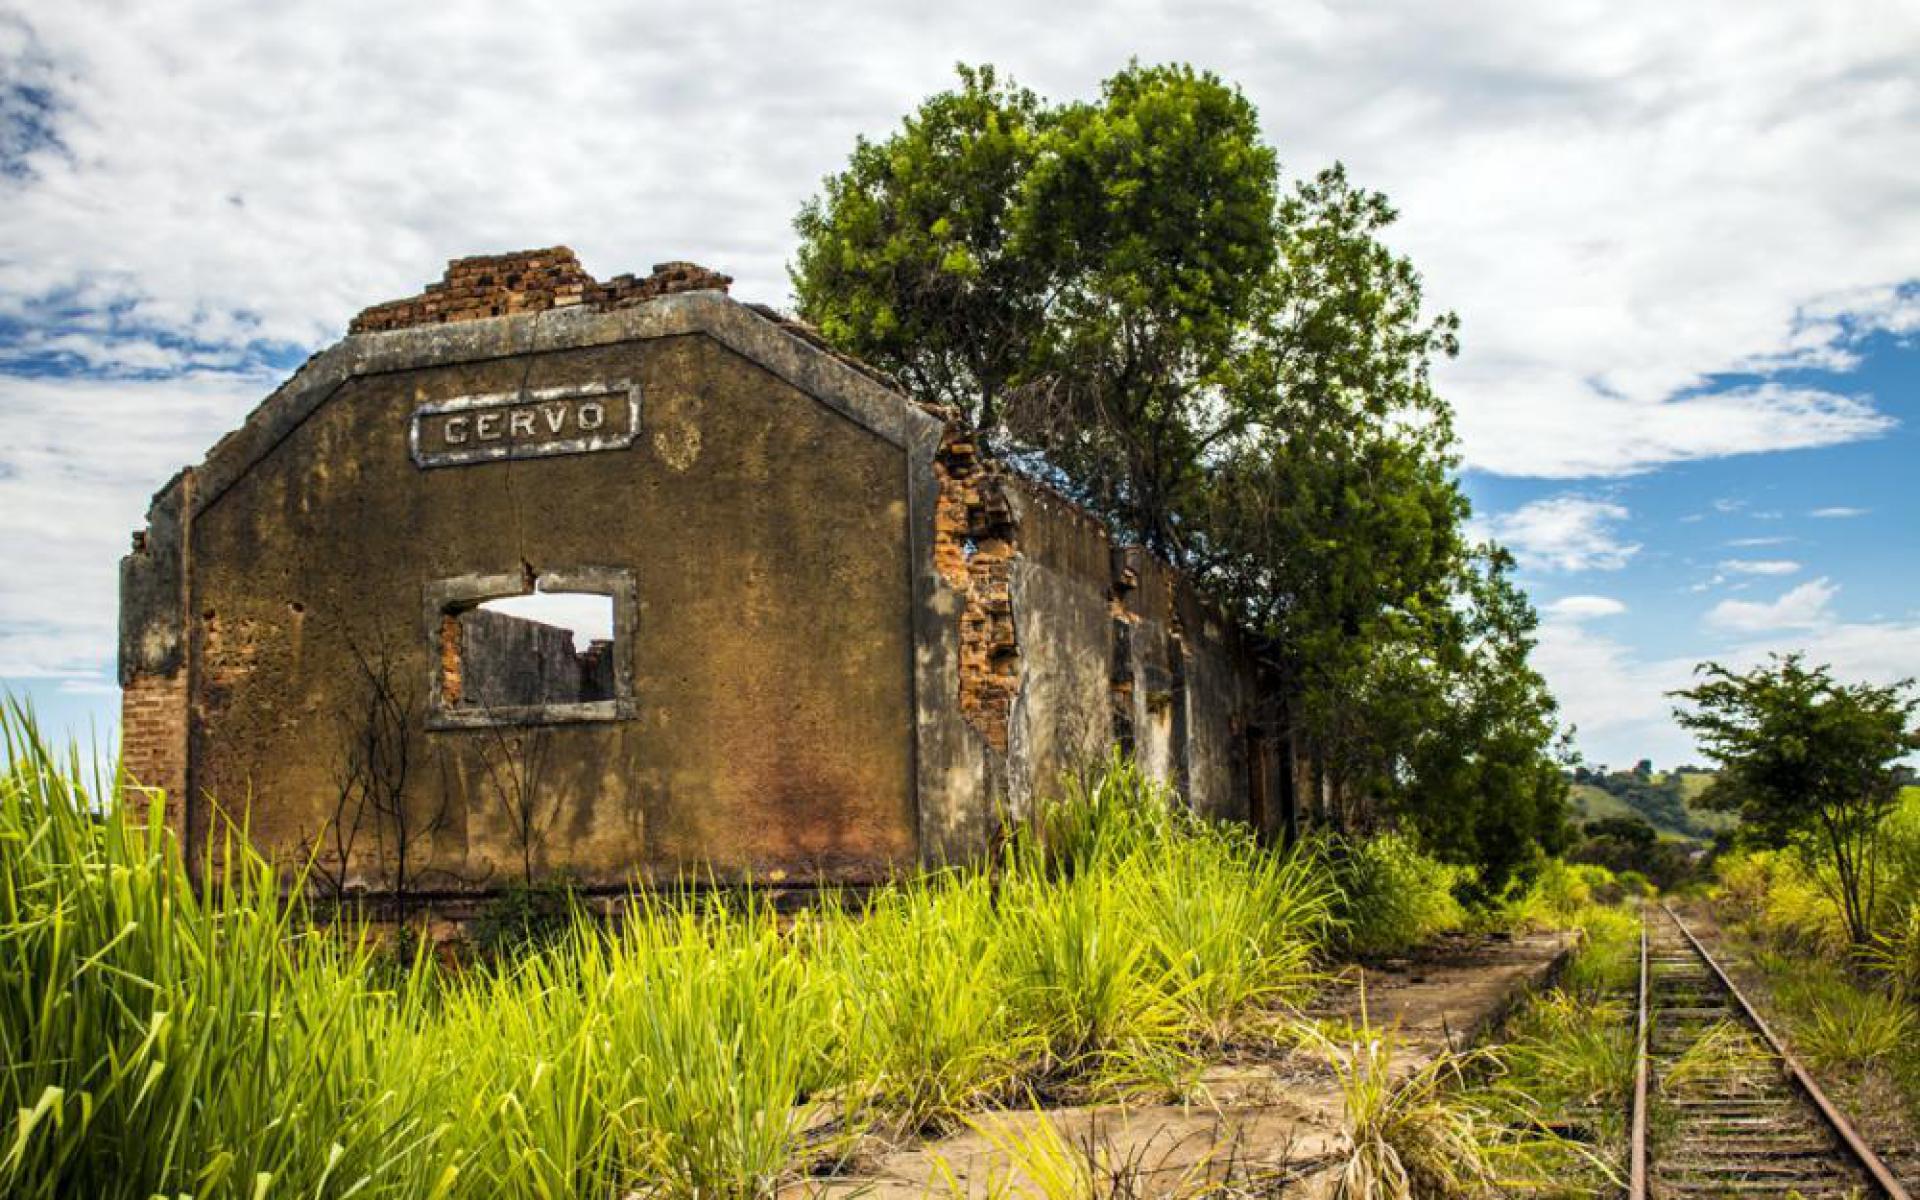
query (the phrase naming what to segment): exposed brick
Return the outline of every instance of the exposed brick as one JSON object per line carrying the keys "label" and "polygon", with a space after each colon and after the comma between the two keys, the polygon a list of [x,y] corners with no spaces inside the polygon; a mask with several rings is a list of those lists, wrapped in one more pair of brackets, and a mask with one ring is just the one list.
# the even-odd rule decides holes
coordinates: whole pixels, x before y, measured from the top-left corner
{"label": "exposed brick", "polygon": [[936,569],[963,598],[959,651],[959,704],[963,718],[998,752],[1007,751],[1011,709],[1020,686],[1021,662],[1011,596],[1011,564],[1017,552],[1017,527],[996,465],[981,455],[976,444],[951,425],[933,465],[939,486],[933,551]]}
{"label": "exposed brick", "polygon": [[461,656],[462,642],[460,620],[456,614],[449,612],[441,616],[440,643],[442,702],[447,708],[457,707],[461,702],[464,682]]}
{"label": "exposed brick", "polygon": [[587,273],[569,247],[558,247],[451,260],[442,281],[427,285],[420,295],[379,304],[362,311],[351,323],[350,332],[363,333],[472,320],[580,305],[603,310],[627,306],[674,293],[701,290],[727,291],[732,278],[692,263],[679,261],[657,264],[645,279],[626,273],[601,284]]}
{"label": "exposed brick", "polygon": [[136,674],[123,689],[122,756],[125,770],[133,785],[128,794],[144,819],[150,819],[155,801],[160,802],[162,820],[179,835],[184,833],[188,696],[184,669],[171,675]]}

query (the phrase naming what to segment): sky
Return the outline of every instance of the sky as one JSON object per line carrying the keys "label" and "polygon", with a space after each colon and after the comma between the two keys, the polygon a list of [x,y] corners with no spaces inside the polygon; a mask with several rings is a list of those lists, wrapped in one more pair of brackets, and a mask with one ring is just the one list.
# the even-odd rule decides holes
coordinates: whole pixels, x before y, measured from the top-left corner
{"label": "sky", "polygon": [[1886,682],[1920,669],[1920,4],[1899,2],[1241,3],[1236,0],[1022,3],[473,3],[0,0],[0,681],[56,730],[112,741],[117,563],[154,490],[205,450],[363,306],[416,292],[456,256],[567,243],[600,278],[684,258],[733,274],[735,296],[785,304],[794,212],[861,137],[882,137],[961,62],[990,62],[1053,100],[1087,97],[1128,60],[1194,62],[1243,87],[1292,178],[1337,160],[1401,209],[1391,240],[1422,268],[1430,301],[1461,315],[1463,353],[1439,374],[1457,417],[1477,528],[1514,548],[1543,619],[1537,656],[1590,763],[1691,760],[1667,697],[1704,658],[1740,665],[1796,648],[1850,677]]}

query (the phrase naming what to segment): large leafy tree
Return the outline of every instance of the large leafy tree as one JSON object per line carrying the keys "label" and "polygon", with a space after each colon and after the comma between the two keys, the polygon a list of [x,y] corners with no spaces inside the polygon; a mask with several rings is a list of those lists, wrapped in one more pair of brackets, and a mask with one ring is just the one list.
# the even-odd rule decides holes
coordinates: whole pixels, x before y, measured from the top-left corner
{"label": "large leafy tree", "polygon": [[1529,663],[1538,616],[1512,579],[1513,560],[1503,549],[1482,545],[1469,556],[1462,582],[1462,602],[1450,607],[1460,626],[1437,644],[1431,668],[1422,675],[1430,702],[1423,726],[1407,735],[1400,761],[1388,770],[1389,788],[1399,812],[1425,834],[1431,844],[1452,857],[1481,865],[1483,886],[1493,892],[1531,865],[1537,848],[1557,852],[1567,841],[1567,783],[1561,762],[1569,755],[1557,721],[1557,705],[1543,678]]}
{"label": "large leafy tree", "polygon": [[1262,306],[1225,387],[1230,432],[1205,467],[1212,483],[1201,495],[1196,522],[1207,534],[1196,570],[1220,593],[1236,600],[1249,622],[1270,634],[1292,686],[1290,719],[1312,741],[1337,797],[1380,786],[1395,774],[1393,761],[1432,715],[1441,658],[1465,636],[1453,602],[1467,590],[1469,553],[1461,532],[1468,506],[1450,474],[1455,463],[1450,409],[1431,387],[1432,363],[1456,350],[1454,317],[1426,318],[1418,273],[1381,240],[1395,214],[1383,196],[1353,187],[1337,166],[1298,186],[1280,208],[1277,263],[1260,296]]}
{"label": "large leafy tree", "polygon": [[953,408],[981,427],[994,426],[1007,388],[1023,378],[1043,332],[1053,287],[1053,263],[1031,254],[1017,235],[1021,191],[1055,117],[1032,93],[1002,80],[991,67],[961,67],[958,88],[929,98],[886,142],[858,141],[846,170],[827,179],[822,195],[806,204],[795,222],[802,244],[790,273],[802,313],[831,341],[894,374],[920,398]]}
{"label": "large leafy tree", "polygon": [[1133,66],[1107,81],[1100,101],[1051,108],[987,68],[961,68],[960,88],[931,97],[887,142],[858,142],[847,170],[829,178],[795,223],[803,241],[791,274],[801,313],[836,344],[892,372],[923,398],[949,406],[981,430],[1041,452],[1060,483],[1157,549],[1179,559],[1186,553],[1178,522],[1203,451],[1222,436],[1212,412],[1191,402],[1214,386],[1257,302],[1274,255],[1275,156],[1260,140],[1256,112],[1238,91],[1192,68]]}
{"label": "large leafy tree", "polygon": [[1742,836],[1772,847],[1793,847],[1813,858],[1842,912],[1850,939],[1859,947],[1869,942],[1876,903],[1876,862],[1882,824],[1896,803],[1901,782],[1900,760],[1920,746],[1920,733],[1913,726],[1920,699],[1911,695],[1912,680],[1888,686],[1838,682],[1827,666],[1807,666],[1802,655],[1790,653],[1741,674],[1710,661],[1696,670],[1702,682],[1674,694],[1692,707],[1675,709],[1678,722],[1695,733],[1719,771],[1699,800],[1704,806],[1740,814]]}
{"label": "large leafy tree", "polygon": [[1023,245],[1029,255],[1049,264],[1055,302],[1013,421],[1013,435],[1041,448],[1075,491],[1153,548],[1184,562],[1194,549],[1182,526],[1208,453],[1236,424],[1220,390],[1263,294],[1275,258],[1276,156],[1260,139],[1256,110],[1238,91],[1190,67],[1135,67],[1106,81],[1101,101],[1063,109],[1021,192]]}
{"label": "large leafy tree", "polygon": [[1467,546],[1450,408],[1432,386],[1433,363],[1457,351],[1457,320],[1427,314],[1418,271],[1383,238],[1396,215],[1384,196],[1353,185],[1337,165],[1281,194],[1275,153],[1261,141],[1256,111],[1237,90],[1206,72],[1134,64],[1106,82],[1097,101],[1050,106],[985,69],[962,69],[959,89],[932,97],[888,140],[862,143],[796,222],[803,242],[791,273],[802,313],[838,345],[893,371],[920,396],[952,406],[996,444],[1102,514],[1120,534],[1163,552],[1270,637],[1287,690],[1284,711],[1331,785],[1333,821],[1364,821],[1383,797],[1441,847],[1502,877],[1561,825],[1551,697],[1526,662],[1533,617],[1504,557]]}

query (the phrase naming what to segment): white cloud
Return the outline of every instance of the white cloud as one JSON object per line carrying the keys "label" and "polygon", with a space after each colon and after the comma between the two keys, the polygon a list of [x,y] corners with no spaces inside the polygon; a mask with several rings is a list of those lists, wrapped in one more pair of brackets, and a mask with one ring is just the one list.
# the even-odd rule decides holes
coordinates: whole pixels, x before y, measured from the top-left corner
{"label": "white cloud", "polygon": [[1561,598],[1544,606],[1542,611],[1546,618],[1574,622],[1623,614],[1627,611],[1627,606],[1619,600],[1609,597],[1594,595],[1574,595]]}
{"label": "white cloud", "polygon": [[1786,544],[1794,539],[1784,536],[1760,536],[1730,539],[1725,544],[1730,547],[1743,548],[1752,548]]}
{"label": "white cloud", "polygon": [[1877,411],[1868,399],[1770,383],[1753,387],[1680,398],[1661,396],[1638,399],[1568,385],[1564,391],[1505,396],[1506,381],[1489,380],[1486,399],[1461,397],[1460,418],[1469,464],[1497,473],[1558,478],[1623,476],[1690,459],[1828,446],[1877,436],[1895,427],[1893,419]]}
{"label": "white cloud", "polygon": [[567,241],[602,275],[681,255],[735,273],[746,296],[780,299],[794,210],[862,134],[883,134],[960,59],[994,61],[1050,96],[1084,96],[1128,57],[1200,61],[1244,86],[1294,171],[1343,158],[1360,181],[1388,190],[1405,216],[1395,238],[1422,266],[1431,298],[1463,314],[1467,353],[1442,379],[1457,403],[1470,466],[1548,477],[1624,474],[1686,459],[1843,442],[1884,432],[1890,421],[1865,398],[1770,382],[1703,394],[1715,373],[1844,361],[1861,334],[1919,324],[1920,215],[1899,162],[1920,160],[1920,96],[1906,69],[1920,52],[1920,17],[1873,1],[1702,4],[1272,5],[1243,1],[967,5],[656,6],[582,0],[558,14],[497,2],[409,8],[368,0],[249,7],[241,20],[229,0],[134,6],[71,0],[15,10],[0,39],[0,73],[54,96],[53,142],[27,146],[22,173],[0,183],[0,312],[38,325],[56,304],[114,313],[114,329],[183,339],[205,349],[72,347],[131,359],[212,351],[259,337],[315,346],[365,303],[413,291],[453,255]]}
{"label": "white cloud", "polygon": [[142,526],[149,497],[180,467],[198,459],[219,435],[232,426],[269,390],[264,380],[224,375],[199,375],[158,382],[0,378],[0,426],[8,430],[8,450],[0,476],[0,560],[13,565],[0,574],[0,677],[104,679],[112,671],[117,600],[117,562],[127,548],[129,531]]}
{"label": "white cloud", "polygon": [[1857,517],[1867,515],[1870,510],[1856,507],[1834,506],[1812,510],[1808,515],[1815,518],[1828,519],[1840,519]]}
{"label": "white cloud", "polygon": [[[1462,313],[1466,353],[1441,369],[1471,468],[1542,477],[1617,476],[1689,459],[1831,444],[1883,434],[1892,422],[1868,397],[1765,378],[1782,366],[1849,366],[1862,334],[1920,329],[1920,211],[1900,162],[1920,161],[1920,96],[1909,67],[1920,53],[1920,10],[1868,0],[1794,3],[1347,6],[1229,1],[948,5],[644,5],[582,0],[556,12],[469,0],[447,7],[344,0],[245,7],[226,1],[1,3],[0,118],[0,332],[0,368],[54,359],[102,376],[182,373],[172,380],[63,384],[0,376],[0,556],[0,675],[82,679],[111,669],[115,561],[152,490],[228,428],[273,382],[246,370],[262,342],[308,350],[336,337],[359,307],[418,289],[452,256],[567,242],[602,276],[684,256],[736,275],[741,296],[780,301],[794,211],[861,135],[883,135],[960,60],[993,61],[1050,96],[1086,96],[1126,58],[1195,60],[1242,84],[1295,174],[1341,158],[1360,182],[1387,190],[1404,215],[1394,241],[1420,264],[1431,302]],[[1490,522],[1535,568],[1615,569],[1640,549],[1615,532],[1627,510],[1605,500],[1565,495]],[[1633,689],[1661,672],[1601,648],[1622,677],[1555,680],[1568,690]],[[1732,391],[1704,390],[1727,370],[1762,376]],[[20,108],[21,87],[51,98],[51,116]]]}
{"label": "white cloud", "polygon": [[1763,664],[1771,653],[1803,651],[1810,662],[1830,665],[1838,678],[1884,684],[1920,675],[1920,622],[1912,618],[1853,622],[1831,621],[1798,633],[1752,632],[1721,651],[1697,656],[1642,657],[1631,646],[1580,621],[1550,618],[1542,623],[1534,659],[1560,700],[1563,715],[1578,728],[1578,745],[1590,760],[1618,764],[1649,756],[1662,765],[1701,760],[1689,736],[1672,722],[1672,691],[1690,686],[1697,662],[1709,658],[1737,671]]}
{"label": "white cloud", "polygon": [[1552,687],[1564,718],[1577,728],[1577,742],[1584,756],[1595,762],[1627,763],[1649,756],[1662,763],[1682,762],[1693,755],[1691,740],[1672,723],[1668,692],[1687,685],[1693,664],[1689,658],[1641,660],[1629,646],[1580,620],[1548,618],[1540,628],[1533,661]]}
{"label": "white cloud", "polygon": [[1738,633],[1759,633],[1777,630],[1810,629],[1831,623],[1832,615],[1827,606],[1840,589],[1823,577],[1797,586],[1770,602],[1723,600],[1707,613],[1707,621],[1711,626]]}
{"label": "white cloud", "polygon": [[1721,561],[1718,565],[1720,570],[1737,574],[1765,576],[1779,576],[1792,574],[1801,570],[1801,563],[1789,560],[1764,560],[1730,559]]}
{"label": "white cloud", "polygon": [[1613,501],[1571,494],[1537,500],[1509,512],[1490,516],[1477,524],[1476,532],[1505,544],[1528,567],[1552,571],[1614,570],[1623,567],[1641,549],[1639,544],[1622,541],[1613,527],[1630,516],[1627,508]]}

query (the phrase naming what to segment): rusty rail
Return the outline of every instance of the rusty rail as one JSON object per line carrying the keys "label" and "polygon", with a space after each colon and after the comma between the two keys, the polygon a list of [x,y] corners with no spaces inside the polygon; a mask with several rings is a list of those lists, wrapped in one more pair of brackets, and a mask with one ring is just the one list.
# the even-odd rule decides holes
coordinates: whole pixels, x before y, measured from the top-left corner
{"label": "rusty rail", "polygon": [[[1726,990],[1745,1017],[1788,1070],[1788,1076],[1839,1139],[1839,1143],[1889,1200],[1912,1200],[1912,1195],[1861,1136],[1850,1120],[1836,1108],[1791,1052],[1728,976],[1672,908],[1662,903],[1661,908]],[[1637,1107],[1634,1122],[1634,1163],[1645,1165],[1645,1122]],[[1645,972],[1645,927],[1642,923],[1642,982],[1640,986],[1640,1010],[1644,1022],[1647,1005],[1647,976]],[[1641,1042],[1639,1074],[1645,1072],[1645,1041]],[[1645,1192],[1633,1192],[1637,1200]],[[1641,1094],[1636,1080],[1636,1099]]]}
{"label": "rusty rail", "polygon": [[1645,908],[1642,904],[1641,915],[1638,998],[1636,1021],[1636,1060],[1631,1119],[1631,1152],[1629,1190],[1629,1200],[1647,1200],[1647,1149],[1648,1035],[1650,977],[1649,944]]}

